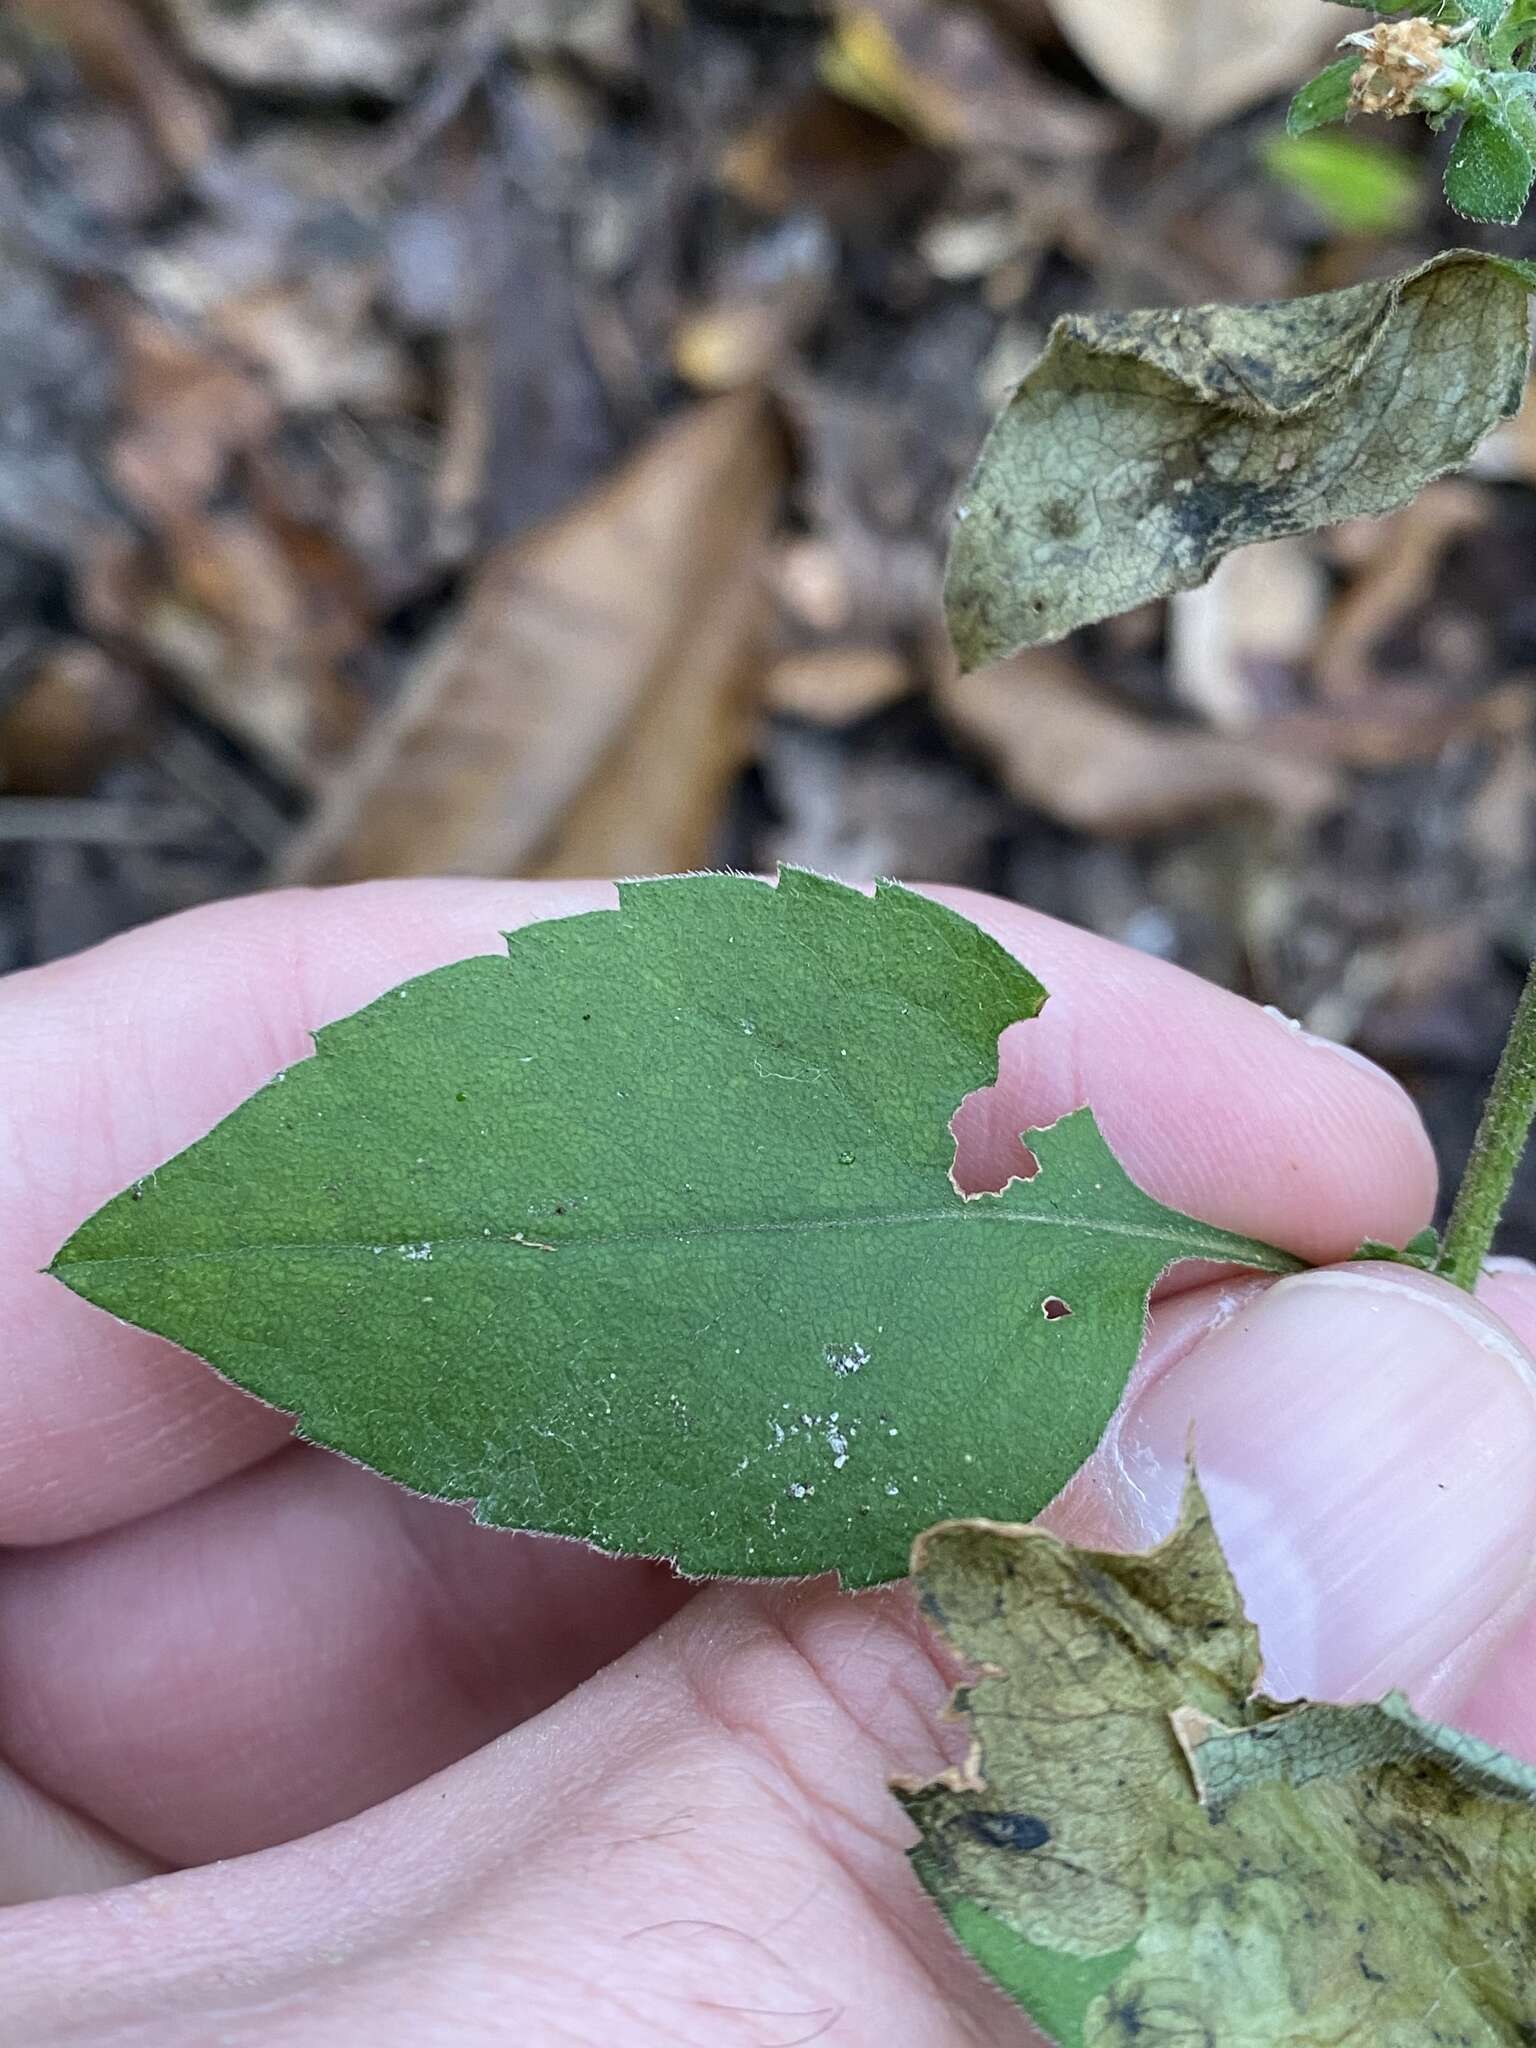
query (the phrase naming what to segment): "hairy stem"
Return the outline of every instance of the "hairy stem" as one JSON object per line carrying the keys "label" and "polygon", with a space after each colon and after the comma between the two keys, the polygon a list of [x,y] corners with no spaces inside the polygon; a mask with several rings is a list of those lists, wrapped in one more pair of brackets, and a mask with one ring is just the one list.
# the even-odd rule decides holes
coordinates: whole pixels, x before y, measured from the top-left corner
{"label": "hairy stem", "polygon": [[1474,1290],[1523,1152],[1536,1107],[1536,964],[1533,960],[1485,1105],[1453,1207],[1435,1271],[1468,1291]]}

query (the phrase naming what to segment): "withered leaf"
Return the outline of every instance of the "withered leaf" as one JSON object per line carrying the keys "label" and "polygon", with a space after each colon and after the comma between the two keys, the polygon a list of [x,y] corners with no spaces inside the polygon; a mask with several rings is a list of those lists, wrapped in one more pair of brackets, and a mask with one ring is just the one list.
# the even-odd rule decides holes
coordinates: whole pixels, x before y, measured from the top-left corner
{"label": "withered leaf", "polygon": [[972,669],[1152,598],[1198,585],[1235,546],[1389,511],[1469,455],[1490,427],[1519,408],[1529,352],[1527,302],[1536,267],[1454,250],[1397,277],[1291,301],[1062,318],[990,434],[958,514],[945,591],[950,630],[963,666]]}
{"label": "withered leaf", "polygon": [[1038,1530],[976,1521],[947,1523],[918,1538],[913,1565],[927,1614],[980,1676],[955,1696],[974,1738],[967,1764],[926,1785],[895,1788],[921,1832],[914,1865],[964,1945],[1055,2041],[1073,2048],[1121,2048],[1153,2041],[1224,2048],[1315,2048],[1323,2042],[1390,2048],[1514,2048],[1536,2037],[1536,1984],[1528,1962],[1536,1892],[1536,1771],[1466,1734],[1419,1719],[1397,1694],[1371,1705],[1281,1704],[1254,1693],[1261,1653],[1193,1477],[1173,1537],[1144,1556],[1079,1551]]}

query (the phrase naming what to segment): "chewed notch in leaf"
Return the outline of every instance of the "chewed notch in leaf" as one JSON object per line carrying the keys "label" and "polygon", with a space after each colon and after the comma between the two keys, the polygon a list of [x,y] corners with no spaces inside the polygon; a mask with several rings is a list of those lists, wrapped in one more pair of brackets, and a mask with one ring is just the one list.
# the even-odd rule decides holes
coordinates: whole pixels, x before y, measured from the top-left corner
{"label": "chewed notch in leaf", "polygon": [[995,1081],[999,1033],[1039,1009],[1046,992],[1000,945],[951,910],[892,884],[872,896],[790,869],[776,886],[724,874],[621,885],[619,906],[513,932],[504,958],[475,958],[412,981],[319,1035],[316,1052],[75,1233],[51,1270],[81,1296],[201,1354],[232,1380],[299,1416],[303,1433],[427,1494],[474,1501],[481,1519],[677,1559],[687,1571],[772,1576],[836,1569],[853,1585],[902,1575],[913,1528],[952,1512],[1035,1513],[1090,1452],[1118,1401],[1141,1338],[1148,1289],[1170,1263],[1190,1256],[1291,1271],[1286,1254],[1176,1215],[1132,1185],[1084,1109],[1031,1136],[1038,1176],[968,1200],[953,1185],[951,1118],[964,1096]]}
{"label": "chewed notch in leaf", "polygon": [[1392,510],[1432,478],[1464,461],[1492,426],[1520,406],[1529,351],[1527,304],[1536,266],[1455,250],[1394,278],[1285,302],[1062,318],[990,434],[959,510],[945,585],[949,627],[963,668],[973,669],[1156,597],[1198,585],[1234,547]]}
{"label": "chewed notch in leaf", "polygon": [[1471,1737],[1420,1719],[1394,1694],[1376,1705],[1280,1704],[1254,1693],[1261,1653],[1193,1479],[1176,1533],[1158,1550],[1131,1556],[1077,1550],[1035,1530],[978,1522],[943,1524],[918,1539],[913,1562],[926,1613],[980,1676],[956,1695],[973,1737],[967,1765],[925,1785],[895,1788],[921,1832],[914,1864],[962,1943],[1063,2048],[1129,2048],[1156,2039],[1234,2048],[1315,2048],[1321,2041],[1387,2048],[1520,2048],[1536,2030],[1529,1936],[1536,1904],[1536,1772]]}

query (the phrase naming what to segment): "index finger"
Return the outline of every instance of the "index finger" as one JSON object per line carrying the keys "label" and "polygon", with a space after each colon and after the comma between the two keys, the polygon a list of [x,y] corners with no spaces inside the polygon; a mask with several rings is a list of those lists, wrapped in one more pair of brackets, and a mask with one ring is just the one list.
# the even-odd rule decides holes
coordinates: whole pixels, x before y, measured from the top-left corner
{"label": "index finger", "polygon": [[[274,1072],[307,1055],[309,1034],[411,975],[476,952],[497,952],[503,929],[613,903],[609,884],[420,880],[271,895],[196,909],[10,981],[0,989],[0,1070],[14,1079],[0,1111],[0,1326],[9,1336],[0,1389],[0,1543],[59,1542],[179,1500],[267,1453],[283,1440],[289,1425],[163,1341],[110,1321],[37,1271],[94,1207],[201,1135]],[[1312,1260],[1345,1257],[1365,1235],[1399,1242],[1429,1219],[1435,1172],[1425,1132],[1402,1090],[1379,1070],[1300,1036],[1270,1014],[1164,964],[989,896],[933,890],[1019,955],[1053,993],[1041,1018],[1003,1034],[998,1087],[970,1100],[956,1118],[963,1186],[996,1185],[1023,1162],[1016,1134],[1090,1100],[1110,1143],[1147,1191],[1212,1223],[1270,1239]]]}

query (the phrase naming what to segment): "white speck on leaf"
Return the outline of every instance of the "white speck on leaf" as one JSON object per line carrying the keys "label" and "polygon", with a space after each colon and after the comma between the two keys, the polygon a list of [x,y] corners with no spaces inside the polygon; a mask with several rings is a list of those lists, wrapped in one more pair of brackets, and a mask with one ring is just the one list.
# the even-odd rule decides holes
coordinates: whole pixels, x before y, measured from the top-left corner
{"label": "white speck on leaf", "polygon": [[846,1376],[857,1372],[870,1361],[871,1353],[861,1344],[856,1342],[843,1347],[827,1346],[824,1352],[825,1361],[837,1376]]}
{"label": "white speck on leaf", "polygon": [[401,1258],[410,1261],[429,1260],[432,1256],[432,1246],[429,1241],[416,1244],[402,1244],[399,1249]]}

